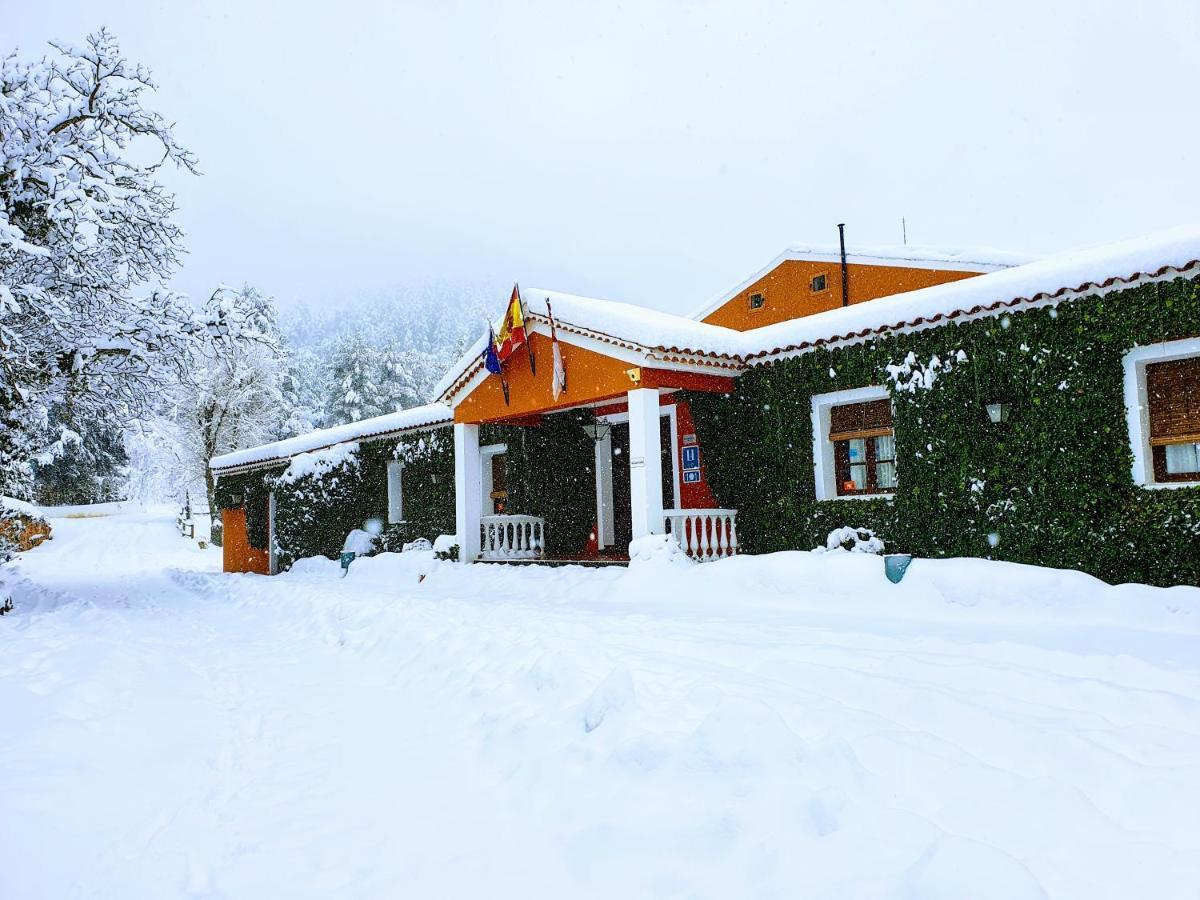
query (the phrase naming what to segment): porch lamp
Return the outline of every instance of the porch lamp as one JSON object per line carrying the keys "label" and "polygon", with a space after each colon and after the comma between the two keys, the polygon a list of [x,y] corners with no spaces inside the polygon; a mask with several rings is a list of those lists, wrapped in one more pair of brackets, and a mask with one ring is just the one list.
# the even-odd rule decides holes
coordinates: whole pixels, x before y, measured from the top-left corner
{"label": "porch lamp", "polygon": [[598,442],[608,436],[611,430],[611,423],[596,420],[583,426],[586,433],[591,437],[593,441]]}
{"label": "porch lamp", "polygon": [[989,419],[993,424],[1002,424],[1007,422],[1010,416],[1012,404],[1008,401],[1000,399],[995,399],[985,404],[986,411]]}

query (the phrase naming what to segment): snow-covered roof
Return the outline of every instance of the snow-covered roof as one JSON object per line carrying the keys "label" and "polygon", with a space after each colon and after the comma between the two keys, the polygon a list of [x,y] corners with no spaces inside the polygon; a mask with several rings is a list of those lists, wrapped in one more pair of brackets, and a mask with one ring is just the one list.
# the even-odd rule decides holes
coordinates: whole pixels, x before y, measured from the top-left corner
{"label": "snow-covered roof", "polygon": [[1200,225],[1189,225],[1133,239],[1062,253],[1016,267],[818,313],[742,333],[742,358],[749,363],[818,346],[854,341],[887,332],[925,327],[944,320],[986,314],[1036,303],[1056,302],[1152,278],[1166,277],[1182,271],[1200,271]]}
{"label": "snow-covered roof", "polygon": [[442,403],[435,403],[316,431],[261,446],[236,451],[215,457],[210,462],[210,468],[215,472],[228,472],[228,470],[258,468],[285,461],[299,454],[334,446],[345,442],[366,439],[377,439],[452,423],[452,411]]}
{"label": "snow-covered roof", "polygon": [[[557,331],[565,341],[575,334],[643,354],[651,361],[676,362],[693,360],[718,362],[728,367],[740,368],[741,337],[738,331],[623,302],[583,297],[535,288],[521,290],[529,327],[544,333],[548,331],[549,315],[552,310]],[[479,367],[487,336],[483,334],[434,387],[435,396],[442,398],[466,382]]]}
{"label": "snow-covered roof", "polygon": [[[1027,254],[989,248],[957,246],[937,247],[904,245],[886,246],[847,246],[847,264],[863,266],[878,266],[986,273],[1035,261],[1038,257]],[[691,316],[695,319],[703,319],[759,281],[785,262],[794,261],[840,263],[840,246],[836,244],[812,243],[791,244],[761,269],[707,303]]]}

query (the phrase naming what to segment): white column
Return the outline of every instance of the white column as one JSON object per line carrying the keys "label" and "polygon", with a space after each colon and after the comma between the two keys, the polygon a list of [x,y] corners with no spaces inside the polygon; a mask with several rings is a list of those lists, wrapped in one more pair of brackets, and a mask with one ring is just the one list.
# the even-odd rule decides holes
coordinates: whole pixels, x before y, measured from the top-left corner
{"label": "white column", "polygon": [[664,533],[659,395],[657,389],[640,388],[628,391],[630,450],[630,461],[632,535],[634,539],[650,534]]}
{"label": "white column", "polygon": [[481,461],[478,425],[456,423],[454,427],[455,451],[456,533],[460,561],[470,563],[480,555],[480,524],[482,506]]}
{"label": "white column", "polygon": [[602,439],[595,442],[595,460],[598,539],[598,547],[602,549],[612,546],[615,542],[615,527],[612,470],[612,442],[610,433],[605,433]]}

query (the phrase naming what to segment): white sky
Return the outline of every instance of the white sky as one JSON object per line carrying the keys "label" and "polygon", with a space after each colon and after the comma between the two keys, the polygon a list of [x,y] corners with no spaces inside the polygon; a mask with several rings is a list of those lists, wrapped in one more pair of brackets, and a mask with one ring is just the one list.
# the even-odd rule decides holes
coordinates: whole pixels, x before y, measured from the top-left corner
{"label": "white sky", "polygon": [[495,281],[499,309],[512,281],[690,311],[756,270],[790,242],[835,242],[837,221],[846,221],[850,243],[900,243],[900,216],[907,216],[910,242],[1049,252],[1200,219],[1199,128],[1194,114],[1200,74],[1200,2],[765,3],[543,2],[173,2],[0,0],[0,48],[40,54],[48,37],[77,41],[103,23],[115,31],[128,55],[151,66],[162,86],[157,104],[200,158],[203,178],[172,177],[192,251],[175,286],[200,297],[218,283],[252,281],[284,301],[334,305],[356,295],[434,279]]}

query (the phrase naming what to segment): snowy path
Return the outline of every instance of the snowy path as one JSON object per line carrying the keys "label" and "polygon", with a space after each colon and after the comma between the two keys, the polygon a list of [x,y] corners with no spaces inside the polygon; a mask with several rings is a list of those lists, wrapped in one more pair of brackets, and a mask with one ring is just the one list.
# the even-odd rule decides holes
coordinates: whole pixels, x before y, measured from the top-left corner
{"label": "snowy path", "polygon": [[[56,540],[23,560],[11,588],[20,608],[0,626],[0,898],[522,897],[1101,898],[1200,897],[1200,634],[1195,591],[1155,592],[1155,610],[1121,619],[1118,605],[1092,617],[1046,611],[1070,605],[1069,592],[1026,602],[956,605],[918,585],[858,603],[794,584],[763,561],[713,565],[700,581],[612,571],[438,568],[418,584],[428,562],[393,557],[361,561],[343,582],[330,565],[310,563],[279,579],[218,574],[219,558],[175,536],[166,517],[56,521]],[[720,583],[744,579],[743,595],[681,596],[680,584]]]}

